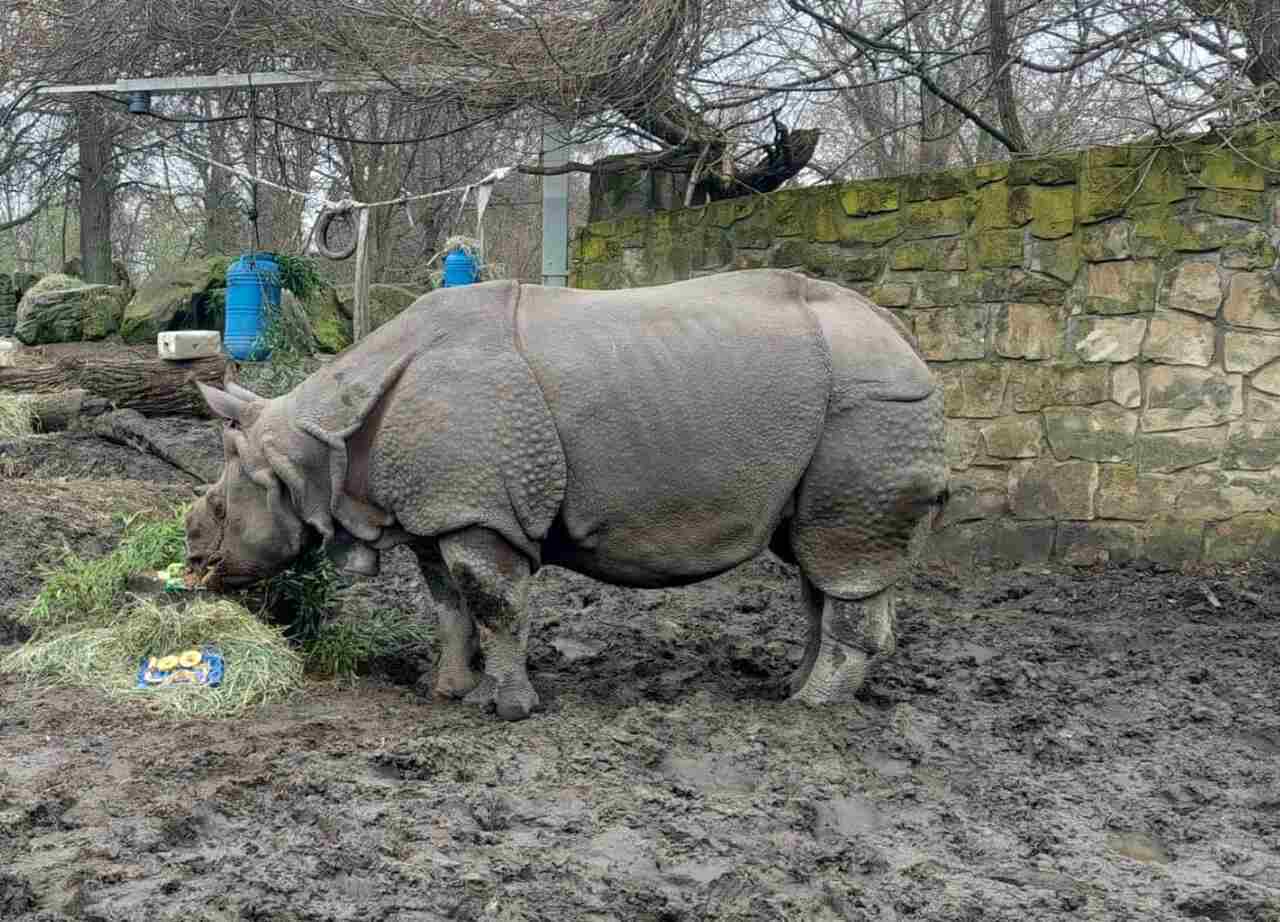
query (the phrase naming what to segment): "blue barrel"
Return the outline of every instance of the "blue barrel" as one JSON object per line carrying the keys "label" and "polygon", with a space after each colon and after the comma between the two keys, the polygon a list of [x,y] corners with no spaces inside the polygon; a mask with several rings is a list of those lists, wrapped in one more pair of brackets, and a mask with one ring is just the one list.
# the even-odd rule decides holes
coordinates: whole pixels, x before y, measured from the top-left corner
{"label": "blue barrel", "polygon": [[259,339],[267,325],[267,305],[278,310],[281,302],[281,288],[278,264],[269,253],[251,253],[243,256],[228,267],[226,274],[227,284],[224,341],[225,350],[236,360],[262,361],[268,357],[269,351]]}
{"label": "blue barrel", "polygon": [[444,261],[443,287],[451,287],[472,284],[477,281],[477,269],[474,259],[459,247],[450,252],[446,257]]}

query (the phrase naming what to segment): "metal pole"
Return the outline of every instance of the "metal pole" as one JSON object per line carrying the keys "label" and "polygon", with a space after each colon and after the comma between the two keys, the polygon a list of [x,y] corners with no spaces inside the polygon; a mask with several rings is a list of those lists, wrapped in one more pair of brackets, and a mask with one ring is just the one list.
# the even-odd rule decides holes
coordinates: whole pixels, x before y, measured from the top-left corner
{"label": "metal pole", "polygon": [[[568,285],[568,174],[542,176],[542,283],[547,286],[564,287]],[[543,128],[541,162],[544,167],[562,166],[568,162],[570,151],[570,135],[566,125],[553,119],[548,119]]]}

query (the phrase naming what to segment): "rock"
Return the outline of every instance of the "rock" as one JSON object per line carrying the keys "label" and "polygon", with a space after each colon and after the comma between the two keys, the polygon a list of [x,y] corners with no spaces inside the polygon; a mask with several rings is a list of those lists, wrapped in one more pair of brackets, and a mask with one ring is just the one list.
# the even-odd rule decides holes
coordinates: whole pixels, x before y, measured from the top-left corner
{"label": "rock", "polygon": [[1222,468],[1229,469],[1269,470],[1280,456],[1280,422],[1242,422],[1231,424],[1225,452],[1222,456]]}
{"label": "rock", "polygon": [[1237,374],[1225,374],[1209,369],[1161,365],[1151,367],[1147,376],[1147,403],[1142,419],[1143,430],[1150,431],[1196,428],[1219,424],[1243,415],[1243,378]]}
{"label": "rock", "polygon": [[1155,262],[1150,260],[1134,261],[1116,261],[1089,263],[1087,271],[1087,293],[1086,302],[1090,313],[1111,315],[1136,313],[1149,310],[1154,306],[1155,286]]}
{"label": "rock", "polygon": [[312,294],[306,303],[307,312],[310,318],[318,351],[331,354],[340,352],[351,345],[352,330],[350,317],[343,314],[337,290],[327,286]]}
{"label": "rock", "polygon": [[1179,482],[1175,479],[1162,476],[1150,476],[1139,474],[1137,466],[1126,464],[1104,464],[1099,467],[1098,488],[1095,497],[1095,507],[1098,517],[1109,519],[1146,520],[1175,508]]}
{"label": "rock", "polygon": [[998,309],[995,322],[995,350],[1001,357],[1012,358],[1041,359],[1051,357],[1057,354],[1061,337],[1060,310],[1054,307],[1036,304],[1011,303]]}
{"label": "rock", "polygon": [[[401,286],[390,284],[370,284],[370,331],[377,328],[397,315],[417,300],[421,295]],[[336,289],[339,312],[350,322],[352,318],[353,302],[353,286],[345,285]]]}
{"label": "rock", "polygon": [[1139,465],[1142,472],[1172,472],[1201,464],[1217,461],[1222,454],[1228,436],[1224,427],[1177,430],[1166,432],[1144,433],[1139,437]]}
{"label": "rock", "polygon": [[1034,415],[1005,417],[981,427],[981,431],[987,454],[994,458],[1023,458],[1036,457],[1040,455],[1041,429],[1039,418]]}
{"label": "rock", "polygon": [[942,386],[944,398],[944,409],[946,417],[977,418],[994,418],[1000,416],[1009,372],[1007,365],[986,363],[974,363],[951,368],[943,366],[933,369]]}
{"label": "rock", "polygon": [[1136,557],[1140,538],[1139,526],[1133,524],[1113,522],[1064,522],[1058,526],[1054,552],[1064,563],[1077,566],[1088,566],[1100,563],[1131,560]]}
{"label": "rock", "polygon": [[1086,363],[1109,362],[1118,363],[1131,361],[1139,355],[1147,326],[1147,321],[1142,318],[1112,318],[1076,317],[1070,323],[1069,341],[1074,352]]}
{"label": "rock", "polygon": [[1138,421],[1138,412],[1102,404],[1094,407],[1077,407],[1046,409],[1044,415],[1046,433],[1053,455],[1060,460],[1072,458],[1103,462],[1119,462],[1132,460]]}
{"label": "rock", "polygon": [[1082,248],[1085,259],[1096,262],[1100,261],[1121,260],[1130,258],[1131,252],[1129,240],[1132,228],[1131,222],[1123,220],[1111,220],[1106,222],[1084,226]]}
{"label": "rock", "polygon": [[1190,261],[1182,263],[1169,277],[1162,298],[1162,305],[1174,310],[1187,311],[1209,317],[1215,317],[1222,300],[1222,286],[1217,264],[1205,261]]}
{"label": "rock", "polygon": [[128,295],[126,290],[115,286],[86,284],[69,276],[54,274],[44,278],[27,291],[18,307],[14,335],[26,345],[103,340],[118,331]]}
{"label": "rock", "polygon": [[988,320],[988,309],[986,305],[966,306],[919,311],[914,314],[914,329],[920,351],[927,360],[940,361],[981,358],[985,357]]}
{"label": "rock", "polygon": [[1098,464],[1088,461],[1070,461],[1059,463],[1045,457],[1037,461],[1016,463],[1009,471],[1009,495],[1013,517],[1027,519],[1049,518],[1066,519],[1090,519],[1094,517],[1094,498],[1098,485]]}
{"label": "rock", "polygon": [[1227,372],[1251,373],[1280,356],[1280,335],[1260,333],[1250,333],[1230,331],[1224,334],[1224,367]]}
{"label": "rock", "polygon": [[1142,347],[1142,356],[1146,359],[1172,364],[1206,367],[1212,363],[1214,356],[1216,332],[1212,321],[1185,314],[1170,311],[1158,313],[1149,320],[1147,337]]}
{"label": "rock", "polygon": [[1138,408],[1141,404],[1141,384],[1139,372],[1136,365],[1127,364],[1111,366],[1111,400],[1122,407],[1131,408]]}
{"label": "rock", "polygon": [[152,343],[158,333],[173,329],[223,329],[223,313],[225,309],[225,293],[215,294],[224,287],[228,258],[215,256],[184,264],[156,273],[139,288],[125,309],[121,332],[126,342],[133,344]]}
{"label": "rock", "polygon": [[1034,412],[1049,406],[1092,404],[1107,400],[1109,392],[1108,369],[1104,366],[1019,365],[1010,372],[1010,389],[1014,408],[1020,412]]}
{"label": "rock", "polygon": [[1230,324],[1268,330],[1280,330],[1280,292],[1268,273],[1254,272],[1238,272],[1231,279],[1223,312],[1225,320]]}

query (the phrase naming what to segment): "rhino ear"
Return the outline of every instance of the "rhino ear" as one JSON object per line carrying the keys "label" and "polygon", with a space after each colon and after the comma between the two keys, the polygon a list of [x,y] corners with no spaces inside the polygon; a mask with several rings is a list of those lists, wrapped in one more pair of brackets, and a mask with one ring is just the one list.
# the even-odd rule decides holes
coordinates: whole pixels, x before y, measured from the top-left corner
{"label": "rhino ear", "polygon": [[242,400],[250,402],[258,401],[264,398],[248,389],[241,386],[233,381],[226,381],[224,386],[227,393]]}
{"label": "rhino ear", "polygon": [[197,386],[209,409],[216,415],[225,419],[238,422],[247,404],[245,400],[230,393],[211,387],[197,381]]}

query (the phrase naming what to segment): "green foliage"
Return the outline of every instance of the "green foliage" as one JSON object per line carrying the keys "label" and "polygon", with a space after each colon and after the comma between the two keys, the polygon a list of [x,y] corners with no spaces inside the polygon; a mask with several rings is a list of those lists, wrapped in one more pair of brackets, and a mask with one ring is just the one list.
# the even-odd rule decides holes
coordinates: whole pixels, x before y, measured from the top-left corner
{"label": "green foliage", "polygon": [[315,635],[303,643],[303,654],[307,671],[314,674],[349,677],[359,674],[374,659],[412,647],[429,645],[432,633],[421,620],[402,612],[379,610],[365,614],[358,620],[344,620],[321,625]]}
{"label": "green foliage", "polygon": [[328,284],[319,271],[317,264],[307,257],[274,253],[272,255],[280,269],[280,279],[282,288],[294,294],[300,301],[305,302],[315,293]]}
{"label": "green foliage", "polygon": [[35,431],[37,420],[32,409],[32,397],[24,394],[0,394],[0,439],[11,440],[30,435]]}
{"label": "green foliage", "polygon": [[261,595],[260,612],[285,627],[285,636],[297,641],[305,641],[318,635],[323,624],[335,608],[337,587],[336,569],[323,550],[317,547],[307,551],[290,567],[265,581],[258,591]]}
{"label": "green foliage", "polygon": [[145,571],[159,569],[183,558],[185,551],[185,507],[180,507],[167,519],[144,521],[133,519],[127,523],[125,536],[115,551],[101,558],[84,559],[68,551],[60,566],[48,573],[45,585],[26,614],[19,619],[38,637],[65,628],[109,621],[121,607],[129,577]]}

